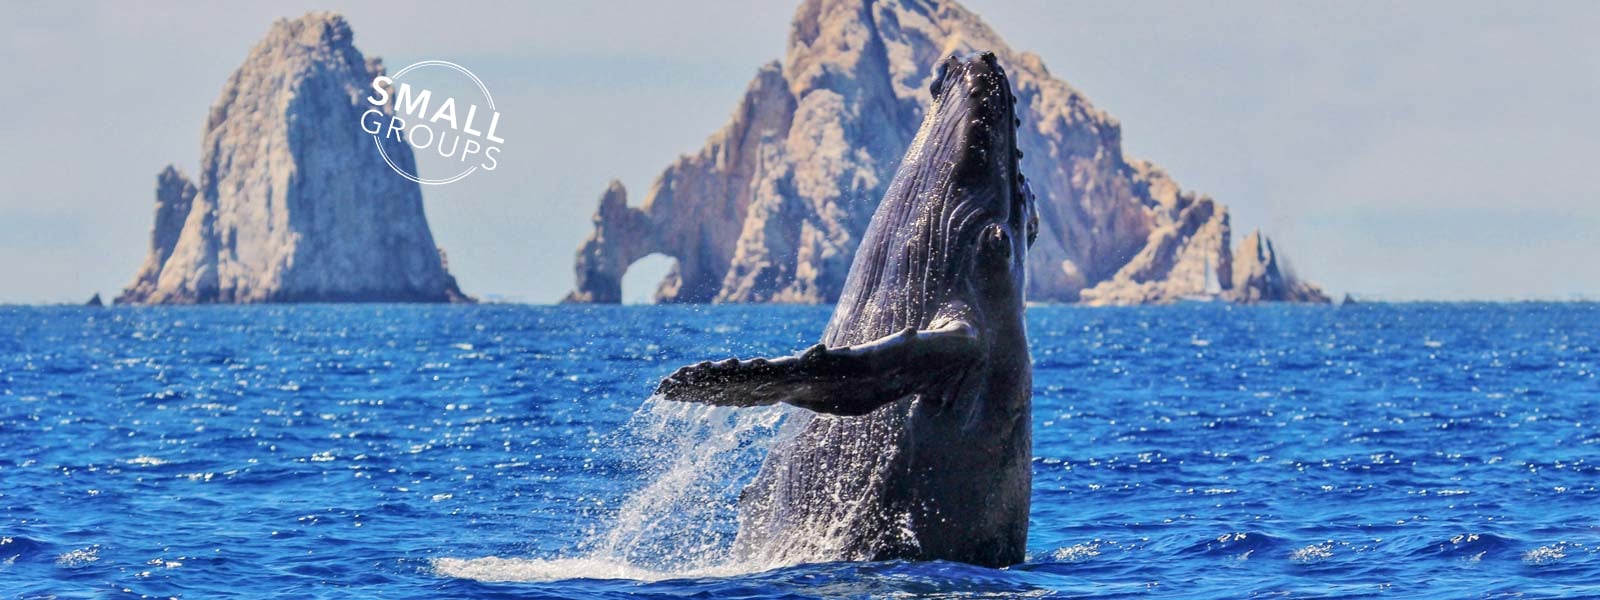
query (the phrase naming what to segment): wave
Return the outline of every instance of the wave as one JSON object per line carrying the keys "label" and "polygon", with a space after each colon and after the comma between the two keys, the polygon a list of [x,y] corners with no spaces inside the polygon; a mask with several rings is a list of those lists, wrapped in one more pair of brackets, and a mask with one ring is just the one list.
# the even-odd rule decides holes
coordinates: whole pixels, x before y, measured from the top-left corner
{"label": "wave", "polygon": [[1526,545],[1514,538],[1488,533],[1463,533],[1444,540],[1440,540],[1413,551],[1413,555],[1420,556],[1432,555],[1447,558],[1471,560],[1480,560],[1485,557],[1515,556],[1519,548]]}
{"label": "wave", "polygon": [[1262,533],[1238,532],[1229,532],[1194,544],[1184,549],[1185,553],[1211,556],[1247,559],[1256,554],[1264,554],[1287,545],[1288,541],[1282,538]]}

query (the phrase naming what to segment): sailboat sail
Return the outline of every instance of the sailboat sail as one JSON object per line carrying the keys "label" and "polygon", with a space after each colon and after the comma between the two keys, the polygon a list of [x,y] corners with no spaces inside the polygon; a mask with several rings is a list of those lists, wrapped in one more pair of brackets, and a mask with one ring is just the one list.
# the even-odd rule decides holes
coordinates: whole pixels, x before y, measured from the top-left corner
{"label": "sailboat sail", "polygon": [[1204,277],[1201,292],[1183,295],[1178,300],[1179,302],[1192,303],[1214,303],[1224,301],[1222,294],[1222,288],[1216,271],[1211,260],[1211,256],[1207,255],[1205,261]]}
{"label": "sailboat sail", "polygon": [[1205,264],[1205,268],[1203,288],[1203,293],[1207,295],[1219,295],[1222,291],[1221,286],[1216,272],[1209,256],[1207,256]]}

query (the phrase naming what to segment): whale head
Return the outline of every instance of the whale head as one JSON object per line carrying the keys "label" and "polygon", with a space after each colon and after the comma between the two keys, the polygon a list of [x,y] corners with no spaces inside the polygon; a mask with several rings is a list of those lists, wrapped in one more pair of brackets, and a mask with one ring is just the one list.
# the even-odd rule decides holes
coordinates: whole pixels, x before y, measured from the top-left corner
{"label": "whale head", "polygon": [[835,320],[850,318],[870,329],[925,328],[954,320],[967,321],[981,337],[1007,336],[1020,343],[1026,255],[1038,228],[1033,196],[1019,166],[1022,154],[1017,145],[1016,100],[1007,77],[992,52],[966,57],[950,56],[939,63],[929,88],[933,100],[860,244],[841,298]]}

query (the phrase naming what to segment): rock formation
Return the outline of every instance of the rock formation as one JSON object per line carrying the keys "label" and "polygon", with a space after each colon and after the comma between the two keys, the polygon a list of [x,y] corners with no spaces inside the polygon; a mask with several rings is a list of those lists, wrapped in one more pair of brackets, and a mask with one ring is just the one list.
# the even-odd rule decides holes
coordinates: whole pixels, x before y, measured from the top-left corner
{"label": "rock formation", "polygon": [[[424,216],[420,186],[391,171],[359,124],[371,80],[384,71],[380,61],[365,58],[353,43],[353,34],[343,18],[331,13],[311,13],[297,19],[277,21],[226,83],[206,122],[198,184],[194,186],[171,166],[158,177],[156,217],[150,255],[117,303],[228,303],[324,301],[468,301],[447,271]],[[387,154],[406,167],[415,165],[411,147],[401,140],[385,139]]]}
{"label": "rock formation", "polygon": [[1320,287],[1312,283],[1299,280],[1288,265],[1277,252],[1269,238],[1257,231],[1245,238],[1235,255],[1236,262],[1233,274],[1233,300],[1244,303],[1273,302],[1307,302],[1327,304],[1332,301]]}
{"label": "rock formation", "polygon": [[580,252],[579,264],[584,267],[578,273],[578,289],[568,295],[564,302],[597,303],[621,303],[621,277],[627,266],[649,253],[645,249],[655,247],[654,232],[648,216],[638,209],[627,206],[626,191],[620,182],[613,180],[601,197],[599,210],[594,219],[595,230]]}
{"label": "rock formation", "polygon": [[130,285],[113,302],[117,304],[137,302],[150,297],[154,294],[162,269],[178,242],[197,192],[193,183],[173,165],[168,165],[157,177],[155,212],[149,254]]}
{"label": "rock formation", "polygon": [[1202,290],[1206,262],[1213,263],[1227,297],[1235,295],[1233,275],[1227,209],[1210,198],[1183,190],[1156,166],[1123,156],[1119,124],[1067,83],[1050,75],[1037,55],[1011,49],[975,15],[950,0],[804,0],[795,16],[784,61],[762,66],[734,110],[732,119],[695,154],[683,156],[662,172],[638,208],[628,207],[621,186],[613,182],[602,199],[593,232],[576,255],[578,286],[567,301],[616,302],[621,296],[618,283],[631,262],[654,252],[676,258],[676,265],[655,293],[661,302],[834,302],[838,296],[859,239],[928,105],[932,64],[948,54],[994,50],[1017,89],[1023,168],[1040,203],[1041,234],[1030,253],[1028,298],[1041,301],[1107,303],[1167,302]]}

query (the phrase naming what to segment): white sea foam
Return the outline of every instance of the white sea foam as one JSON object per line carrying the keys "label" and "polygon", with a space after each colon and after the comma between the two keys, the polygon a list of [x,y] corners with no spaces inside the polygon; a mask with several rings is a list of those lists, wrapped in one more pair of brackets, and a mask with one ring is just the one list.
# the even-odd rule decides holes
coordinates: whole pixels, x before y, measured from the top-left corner
{"label": "white sea foam", "polygon": [[1097,539],[1096,541],[1077,544],[1069,547],[1059,548],[1051,554],[1051,558],[1058,561],[1067,562],[1081,562],[1100,555],[1100,543]]}
{"label": "white sea foam", "polygon": [[433,560],[434,571],[442,576],[492,582],[527,582],[558,581],[574,579],[597,579],[651,581],[682,578],[729,576],[748,572],[733,565],[711,568],[676,570],[655,570],[617,561],[589,558],[561,558],[548,560],[492,557],[470,559],[442,558]]}
{"label": "white sea foam", "polygon": [[57,557],[56,565],[69,568],[82,566],[99,560],[98,552],[100,548],[98,544],[65,553]]}
{"label": "white sea foam", "polygon": [[1325,542],[1320,544],[1314,544],[1294,550],[1290,555],[1290,559],[1295,562],[1306,563],[1315,562],[1333,557],[1333,542]]}
{"label": "white sea foam", "polygon": [[1566,545],[1565,542],[1547,546],[1543,546],[1527,552],[1523,556],[1523,562],[1532,565],[1543,565],[1552,563],[1560,560],[1566,557]]}

